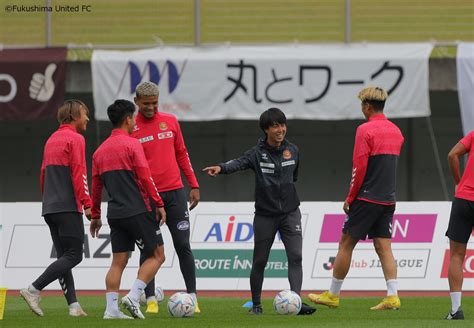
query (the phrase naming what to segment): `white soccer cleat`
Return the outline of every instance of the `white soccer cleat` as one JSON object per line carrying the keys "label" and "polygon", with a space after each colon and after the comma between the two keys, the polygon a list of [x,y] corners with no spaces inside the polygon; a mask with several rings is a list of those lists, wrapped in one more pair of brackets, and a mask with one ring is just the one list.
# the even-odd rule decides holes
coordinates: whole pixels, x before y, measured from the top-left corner
{"label": "white soccer cleat", "polygon": [[36,295],[30,292],[27,288],[24,288],[20,290],[20,294],[23,299],[25,300],[29,307],[36,315],[40,316],[44,316],[44,314],[42,310],[39,305],[39,303],[41,299],[39,295]]}
{"label": "white soccer cleat", "polygon": [[83,317],[87,316],[87,314],[82,308],[79,304],[78,306],[75,306],[69,309],[69,315],[73,317]]}
{"label": "white soccer cleat", "polygon": [[123,307],[129,311],[133,318],[144,319],[146,319],[145,318],[140,309],[140,306],[138,302],[136,304],[129,296],[125,296],[121,299],[121,303]]}
{"label": "white soccer cleat", "polygon": [[116,314],[111,314],[106,311],[104,314],[103,319],[129,319],[133,320],[133,318],[127,315],[120,311]]}

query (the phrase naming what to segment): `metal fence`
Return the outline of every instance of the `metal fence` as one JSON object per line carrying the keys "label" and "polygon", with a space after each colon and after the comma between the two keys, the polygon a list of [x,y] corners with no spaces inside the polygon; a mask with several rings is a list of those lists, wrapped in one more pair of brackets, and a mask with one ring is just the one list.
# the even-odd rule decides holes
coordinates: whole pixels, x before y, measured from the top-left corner
{"label": "metal fence", "polygon": [[445,43],[474,40],[474,0],[268,0],[79,0],[0,0],[2,4],[0,16],[0,44],[4,46],[52,46],[67,45],[72,48],[105,46],[121,48],[151,46],[160,44],[272,43],[303,42],[376,42],[431,41]]}

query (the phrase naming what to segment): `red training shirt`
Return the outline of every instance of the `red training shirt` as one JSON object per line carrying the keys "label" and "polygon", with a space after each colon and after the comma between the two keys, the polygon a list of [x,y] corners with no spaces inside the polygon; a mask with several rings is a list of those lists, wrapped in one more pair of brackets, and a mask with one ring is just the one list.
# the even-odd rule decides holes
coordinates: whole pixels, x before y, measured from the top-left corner
{"label": "red training shirt", "polygon": [[75,128],[69,124],[62,124],[48,139],[45,145],[40,177],[40,185],[43,196],[42,203],[42,215],[55,213],[68,212],[77,212],[82,213],[84,208],[86,209],[91,207],[91,201],[87,181],[87,172],[85,156],[85,140],[83,136],[77,132]]}
{"label": "red training shirt", "polygon": [[108,219],[128,218],[151,210],[149,199],[151,197],[158,207],[163,207],[163,202],[156,188],[153,180],[142,148],[139,142],[130,136],[126,131],[119,129],[113,129],[111,135],[99,147],[93,155],[93,160],[92,195],[93,199],[92,214],[93,218],[100,218],[101,211],[100,210],[102,189],[104,185],[110,197],[108,204],[107,215]]}
{"label": "red training shirt", "polygon": [[399,128],[393,123],[386,118],[384,114],[375,114],[369,118],[368,122],[362,124],[357,128],[353,156],[353,165],[352,176],[349,193],[346,200],[350,205],[356,199],[384,205],[391,205],[395,203],[396,199],[395,195],[396,187],[396,173],[398,160],[404,140],[403,136]]}
{"label": "red training shirt", "polygon": [[468,135],[461,139],[459,142],[463,144],[466,149],[468,153],[468,161],[460,181],[458,185],[455,193],[455,197],[471,201],[474,201],[474,147],[472,147],[472,144],[474,136],[474,131],[471,131]]}
{"label": "red training shirt", "polygon": [[137,138],[142,145],[154,180],[159,191],[162,192],[179,189],[183,187],[180,170],[182,170],[191,188],[200,188],[197,180],[184,142],[179,123],[174,115],[158,112],[150,119],[146,118],[139,112],[136,118],[136,128],[131,137]]}

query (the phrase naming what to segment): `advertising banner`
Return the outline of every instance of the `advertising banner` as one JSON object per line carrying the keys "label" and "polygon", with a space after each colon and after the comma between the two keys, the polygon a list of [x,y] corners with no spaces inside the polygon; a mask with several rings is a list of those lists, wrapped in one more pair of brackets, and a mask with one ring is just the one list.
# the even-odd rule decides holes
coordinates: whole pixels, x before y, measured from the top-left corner
{"label": "advertising banner", "polygon": [[135,51],[94,51],[92,59],[93,90],[96,120],[107,120],[106,108],[117,98],[134,100],[136,86],[147,79],[160,85],[159,111],[175,114],[182,121],[206,121],[230,119],[257,119],[262,112],[270,107],[280,107],[289,119],[338,120],[363,118],[357,94],[362,88],[370,85],[382,87],[388,91],[390,96],[385,111],[389,118],[430,116],[428,80],[428,60],[433,46],[428,43],[396,44],[306,45],[266,46],[178,47],[165,47]]}
{"label": "advertising banner", "polygon": [[45,48],[40,49],[30,49],[0,50],[0,120],[35,120],[55,117],[58,108],[64,100],[65,92],[66,60],[67,48]]}
{"label": "advertising banner", "polygon": [[470,131],[474,130],[474,42],[467,43],[463,42],[458,45],[456,61],[457,81],[457,87],[464,135],[468,135]]}
{"label": "advertising banner", "polygon": [[[190,214],[190,238],[195,261],[198,290],[250,290],[249,277],[252,266],[253,244],[253,202],[224,203],[202,202]],[[392,226],[392,247],[398,270],[399,290],[448,290],[447,269],[449,262],[449,241],[445,236],[451,206],[451,202],[398,202]],[[41,217],[41,203],[0,203],[2,243],[2,258],[0,275],[3,279],[3,286],[12,289],[22,288],[36,278],[56,257],[48,228]],[[345,216],[342,212],[342,202],[303,202],[301,206],[303,239],[303,290],[323,290],[329,287],[341,232]],[[88,234],[89,222],[84,220],[86,234],[83,260],[73,271],[78,289],[104,289],[104,278],[112,259],[109,227],[104,225],[97,239]],[[358,244],[354,251],[349,272],[343,286],[344,290],[386,290],[381,264],[370,239]],[[264,290],[280,290],[288,288],[288,264],[283,243],[277,233],[265,272]],[[177,258],[168,228],[162,226],[166,260],[157,275],[157,284],[168,290],[185,289]],[[474,234],[469,243],[464,266],[464,290],[474,290]],[[138,248],[131,256],[123,276],[121,288],[128,289],[135,279],[139,263]],[[59,283],[53,283],[47,288],[60,289]],[[103,214],[107,210],[104,202]]]}

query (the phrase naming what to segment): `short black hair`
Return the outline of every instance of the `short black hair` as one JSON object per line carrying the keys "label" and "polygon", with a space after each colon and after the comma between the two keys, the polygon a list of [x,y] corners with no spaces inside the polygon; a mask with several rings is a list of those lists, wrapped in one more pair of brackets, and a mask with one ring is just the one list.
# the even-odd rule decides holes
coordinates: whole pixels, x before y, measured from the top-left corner
{"label": "short black hair", "polygon": [[374,111],[379,112],[383,112],[385,104],[385,101],[369,100],[365,100],[364,103],[366,103],[373,107]]}
{"label": "short black hair", "polygon": [[117,100],[107,108],[107,113],[108,117],[114,128],[120,127],[126,118],[133,116],[135,110],[135,106],[133,102],[126,100],[121,99]]}
{"label": "short black hair", "polygon": [[279,124],[286,124],[286,117],[285,115],[280,109],[276,108],[269,108],[261,114],[259,121],[260,128],[265,132],[265,130],[276,123]]}

